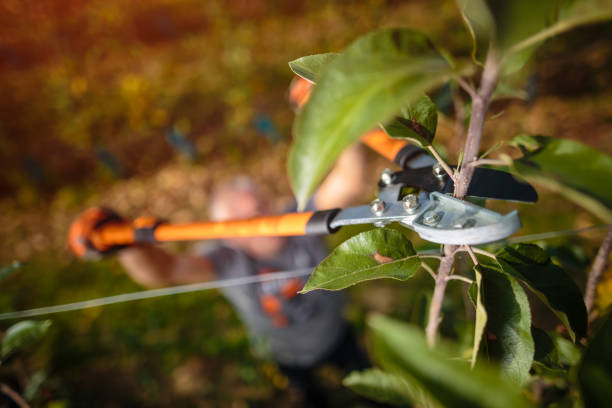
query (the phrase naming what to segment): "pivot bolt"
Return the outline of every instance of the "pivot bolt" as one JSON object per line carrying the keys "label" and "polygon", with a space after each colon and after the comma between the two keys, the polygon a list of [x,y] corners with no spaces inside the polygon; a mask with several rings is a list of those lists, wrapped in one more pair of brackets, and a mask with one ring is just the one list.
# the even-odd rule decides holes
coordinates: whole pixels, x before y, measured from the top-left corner
{"label": "pivot bolt", "polygon": [[446,173],[441,164],[439,163],[435,163],[432,167],[432,171],[435,177],[439,180],[444,180],[445,176],[446,178]]}
{"label": "pivot bolt", "polygon": [[405,196],[404,196],[402,200],[402,205],[405,211],[410,214],[414,213],[416,209],[418,209],[420,205],[418,197],[416,194],[409,194]]}
{"label": "pivot bolt", "polygon": [[377,216],[381,216],[384,212],[385,208],[385,202],[379,198],[377,198],[370,203],[370,209],[373,214]]}
{"label": "pivot bolt", "polygon": [[423,223],[429,226],[434,226],[438,224],[442,217],[444,213],[440,211],[437,212],[432,210],[433,211],[427,211],[423,216]]}
{"label": "pivot bolt", "polygon": [[381,180],[384,185],[388,185],[392,182],[394,177],[393,172],[391,169],[387,168],[383,170],[381,174]]}

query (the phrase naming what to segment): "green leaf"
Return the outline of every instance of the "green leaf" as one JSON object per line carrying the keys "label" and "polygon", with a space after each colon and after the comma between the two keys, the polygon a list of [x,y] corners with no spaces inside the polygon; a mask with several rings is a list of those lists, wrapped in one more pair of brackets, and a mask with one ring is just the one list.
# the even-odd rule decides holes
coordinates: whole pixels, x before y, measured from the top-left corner
{"label": "green leaf", "polygon": [[458,360],[447,344],[441,342],[434,350],[429,348],[420,329],[383,316],[376,316],[369,319],[368,323],[371,331],[371,343],[374,356],[386,370],[415,381],[422,386],[423,390],[437,400],[440,405],[447,407],[522,407],[529,406],[523,398],[519,387],[501,377],[499,371],[483,363],[470,370],[468,362]]}
{"label": "green leaf", "polygon": [[418,270],[421,263],[410,241],[399,231],[387,228],[379,228],[361,233],[347,240],[334,249],[331,254],[316,267],[305,286],[300,293],[306,293],[316,289],[339,290],[364,281],[382,278],[391,278],[401,280],[405,280],[413,276]]}
{"label": "green leaf", "polygon": [[2,340],[0,355],[0,359],[4,359],[17,350],[37,340],[45,333],[51,324],[50,320],[39,321],[25,320],[17,323],[10,327],[6,332]]}
{"label": "green leaf", "polygon": [[490,335],[487,343],[489,354],[499,360],[503,371],[510,379],[520,385],[525,384],[528,379],[534,355],[534,344],[531,334],[531,313],[527,296],[522,288],[513,277],[496,268],[480,265],[483,278],[483,290],[485,307],[489,318],[487,322],[487,331]]}
{"label": "green leaf", "polygon": [[436,106],[427,95],[423,94],[407,107],[401,109],[401,116],[397,117],[387,124],[381,126],[386,133],[393,138],[408,139],[422,146],[427,146],[431,145],[436,132],[438,114]]}
{"label": "green leaf", "polygon": [[580,290],[570,276],[560,267],[552,263],[548,254],[536,245],[530,244],[519,244],[503,248],[497,255],[497,260],[502,270],[522,281],[549,307],[567,328],[571,338],[574,342],[586,335],[587,323],[587,311]]}
{"label": "green leaf", "polygon": [[513,165],[514,170],[531,182],[538,184],[561,194],[590,211],[606,222],[612,221],[612,189],[607,188],[612,177],[612,157],[579,142],[542,136],[534,136],[522,134],[514,138],[511,143],[523,150],[524,156],[514,161]]}
{"label": "green leaf", "polygon": [[308,103],[299,113],[294,124],[295,140],[290,152],[288,164],[289,177],[300,208],[304,206],[310,196],[344,149],[359,139],[362,134],[399,113],[400,109],[415,100],[427,91],[449,79],[453,69],[434,47],[426,36],[417,31],[406,29],[390,29],[370,33],[358,39],[330,63],[319,78]]}
{"label": "green leaf", "polygon": [[420,406],[425,407],[438,407],[433,401],[418,385],[412,384],[403,377],[374,368],[359,372],[353,371],[343,380],[343,384],[358,393],[370,399],[386,403],[397,405],[408,405],[409,402],[414,401]]}
{"label": "green leaf", "polygon": [[578,382],[582,391],[582,395],[585,407],[604,407],[609,406],[612,396],[612,314],[608,314],[604,319],[601,325],[590,340],[584,353],[578,369]]}
{"label": "green leaf", "polygon": [[503,60],[506,73],[514,72],[522,67],[536,48],[546,39],[582,25],[605,21],[612,18],[612,7],[609,2],[602,0],[579,0],[575,1],[561,0],[539,0],[535,2],[531,0],[498,1],[484,0],[457,0],[458,6],[461,12],[465,23],[474,43],[473,55],[476,60],[482,61],[491,44],[495,47]]}
{"label": "green leaf", "polygon": [[486,53],[489,47],[491,37],[495,35],[495,20],[485,0],[456,0],[457,4],[462,16],[465,25],[472,39],[473,45],[472,57],[475,61],[480,62],[484,61]]}
{"label": "green leaf", "polygon": [[335,53],[323,53],[325,54],[320,54],[305,56],[289,62],[289,66],[294,73],[310,82],[315,83],[317,78],[321,73],[339,54]]}
{"label": "green leaf", "polygon": [[488,317],[487,311],[484,305],[483,300],[482,274],[480,265],[475,265],[474,269],[475,275],[475,281],[470,288],[470,292],[475,292],[472,297],[475,307],[475,320],[474,343],[472,351],[471,364],[473,368],[476,362]]}

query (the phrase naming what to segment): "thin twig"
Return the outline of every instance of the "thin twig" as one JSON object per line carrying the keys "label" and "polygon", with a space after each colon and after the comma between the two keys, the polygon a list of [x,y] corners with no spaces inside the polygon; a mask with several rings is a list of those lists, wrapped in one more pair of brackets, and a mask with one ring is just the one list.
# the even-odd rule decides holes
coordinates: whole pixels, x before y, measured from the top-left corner
{"label": "thin twig", "polygon": [[465,245],[463,248],[465,249],[470,256],[474,264],[475,265],[479,265],[479,262],[474,252],[470,246],[469,245]]}
{"label": "thin twig", "polygon": [[448,281],[453,280],[457,280],[465,282],[469,284],[475,283],[474,282],[474,281],[466,277],[459,275],[451,275],[447,277],[447,279]]}
{"label": "thin twig", "polygon": [[435,282],[436,278],[436,275],[432,268],[430,266],[423,262],[422,264],[421,262],[421,267],[427,271],[434,280]]}
{"label": "thin twig", "polygon": [[443,257],[439,255],[427,254],[423,254],[419,253],[419,258],[432,259],[434,259],[441,260]]}
{"label": "thin twig", "polygon": [[589,274],[584,298],[588,313],[590,313],[593,307],[596,295],[597,286],[601,278],[603,271],[607,268],[609,261],[609,256],[612,249],[612,224],[610,224],[605,237],[598,251]]}
{"label": "thin twig", "polygon": [[499,159],[478,159],[467,164],[465,165],[472,167],[476,167],[484,165],[503,166],[508,166],[506,165],[510,164],[503,160]]}
{"label": "thin twig", "polygon": [[0,382],[0,392],[6,395],[10,398],[21,408],[30,408],[29,404],[25,401],[22,396],[7,385],[7,384]]}
{"label": "thin twig", "polygon": [[[491,252],[474,247],[469,247],[470,250],[474,253],[484,255],[491,258],[496,259],[496,258],[495,254],[491,253]],[[470,252],[468,251],[466,250],[466,252]]]}
{"label": "thin twig", "polygon": [[463,78],[459,76],[454,77],[454,78],[457,83],[465,92],[469,94],[472,99],[476,98],[477,97],[477,93],[475,89]]}
{"label": "thin twig", "polygon": [[451,168],[444,160],[433,146],[434,145],[429,145],[428,148],[442,167],[453,181],[454,183],[455,181],[455,176],[453,171]]}

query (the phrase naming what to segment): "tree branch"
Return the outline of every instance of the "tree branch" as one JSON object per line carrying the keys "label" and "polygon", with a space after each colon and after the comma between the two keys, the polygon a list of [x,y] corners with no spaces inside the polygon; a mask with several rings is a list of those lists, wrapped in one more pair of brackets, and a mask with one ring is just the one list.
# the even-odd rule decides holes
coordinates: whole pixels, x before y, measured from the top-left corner
{"label": "tree branch", "polygon": [[[498,57],[494,49],[490,47],[485,63],[478,92],[473,95],[471,117],[463,153],[463,164],[455,177],[455,197],[461,199],[465,197],[474,172],[475,167],[468,164],[477,160],[486,116],[491,95],[496,87],[500,68]],[[444,251],[445,257],[441,260],[435,283],[434,291],[429,311],[429,317],[426,329],[426,335],[429,346],[433,348],[435,344],[441,319],[440,315],[448,279],[451,273],[457,246],[451,245],[444,245]]]}
{"label": "tree branch", "polygon": [[7,384],[0,382],[0,392],[6,395],[10,398],[21,408],[30,408],[29,404],[25,401],[22,396],[7,385]]}
{"label": "tree branch", "polygon": [[610,253],[612,249],[612,224],[610,224],[605,237],[598,251],[589,274],[584,299],[588,312],[591,313],[595,300],[597,286],[601,278],[603,272],[607,267]]}
{"label": "tree branch", "polygon": [[435,285],[431,303],[430,305],[428,321],[426,329],[426,333],[427,341],[430,347],[434,347],[436,340],[441,319],[440,315],[445,292],[449,277],[451,273],[454,260],[454,256],[456,252],[456,246],[446,245],[444,249],[445,256],[442,259],[435,280]]}

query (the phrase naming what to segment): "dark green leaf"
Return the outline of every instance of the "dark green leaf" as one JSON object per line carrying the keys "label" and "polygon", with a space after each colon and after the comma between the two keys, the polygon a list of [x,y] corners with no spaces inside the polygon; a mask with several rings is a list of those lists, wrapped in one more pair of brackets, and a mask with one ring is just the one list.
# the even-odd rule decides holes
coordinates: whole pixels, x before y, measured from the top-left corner
{"label": "dark green leaf", "polygon": [[412,400],[423,407],[435,407],[437,406],[433,401],[418,385],[412,384],[403,377],[374,368],[359,372],[352,372],[344,379],[343,384],[358,393],[373,400],[396,405],[408,405]]}
{"label": "dark green leaf", "polygon": [[499,371],[483,363],[470,370],[469,362],[458,360],[447,344],[441,342],[434,350],[428,347],[420,329],[383,316],[376,316],[368,320],[372,335],[372,347],[374,356],[386,370],[415,381],[443,407],[519,407],[529,406],[523,398],[519,387],[501,377]]}
{"label": "dark green leaf", "polygon": [[422,146],[427,146],[431,144],[435,135],[437,124],[437,110],[436,106],[427,95],[423,94],[406,108],[402,108],[401,115],[382,127],[388,135],[394,138],[409,139]]}
{"label": "dark green leaf", "polygon": [[475,276],[475,280],[470,289],[470,295],[475,307],[475,319],[474,342],[472,351],[471,364],[473,368],[476,362],[488,317],[487,311],[484,305],[483,300],[482,271],[479,264],[474,267]]}
{"label": "dark green leaf", "polygon": [[413,276],[420,267],[421,263],[410,241],[400,232],[389,228],[380,228],[361,233],[347,240],[334,249],[330,255],[317,266],[301,293],[305,293],[316,289],[339,290],[364,281],[382,278],[389,278],[405,280]]}
{"label": "dark green leaf", "polygon": [[318,76],[339,54],[335,53],[323,53],[325,54],[320,54],[305,56],[289,62],[289,65],[292,71],[297,75],[313,83],[315,83]]}
{"label": "dark green leaf", "polygon": [[310,196],[344,149],[359,139],[361,135],[379,124],[387,121],[399,112],[402,106],[409,104],[427,91],[449,79],[452,71],[448,63],[432,45],[426,36],[417,31],[406,29],[390,29],[367,34],[357,40],[330,63],[319,78],[308,103],[299,113],[294,125],[295,140],[289,156],[288,170],[292,186],[300,207],[304,206]]}
{"label": "dark green leaf", "polygon": [[50,320],[39,321],[25,320],[17,323],[10,327],[6,332],[2,340],[0,355],[1,359],[4,359],[17,350],[39,339],[47,330],[51,324]]}
{"label": "dark green leaf", "polygon": [[608,407],[612,398],[612,314],[608,314],[599,328],[591,338],[584,353],[578,369],[578,379],[582,392],[585,407]]}
{"label": "dark green leaf", "polygon": [[580,290],[570,276],[560,267],[552,263],[546,251],[533,244],[519,244],[503,248],[497,255],[497,260],[502,269],[525,283],[557,316],[566,327],[573,341],[582,337],[586,334],[587,324],[587,311]]}
{"label": "dark green leaf", "polygon": [[480,265],[482,274],[484,303],[489,318],[487,322],[487,330],[489,337],[487,345],[489,354],[499,360],[504,372],[510,379],[518,384],[523,384],[528,380],[534,354],[534,344],[531,335],[531,314],[527,297],[523,289],[513,277],[496,268]]}
{"label": "dark green leaf", "polygon": [[510,142],[523,150],[524,156],[514,161],[514,167],[517,172],[535,184],[539,184],[563,195],[592,212],[607,222],[612,221],[612,189],[606,187],[612,179],[612,157],[590,147],[574,141],[541,136],[519,135]]}

